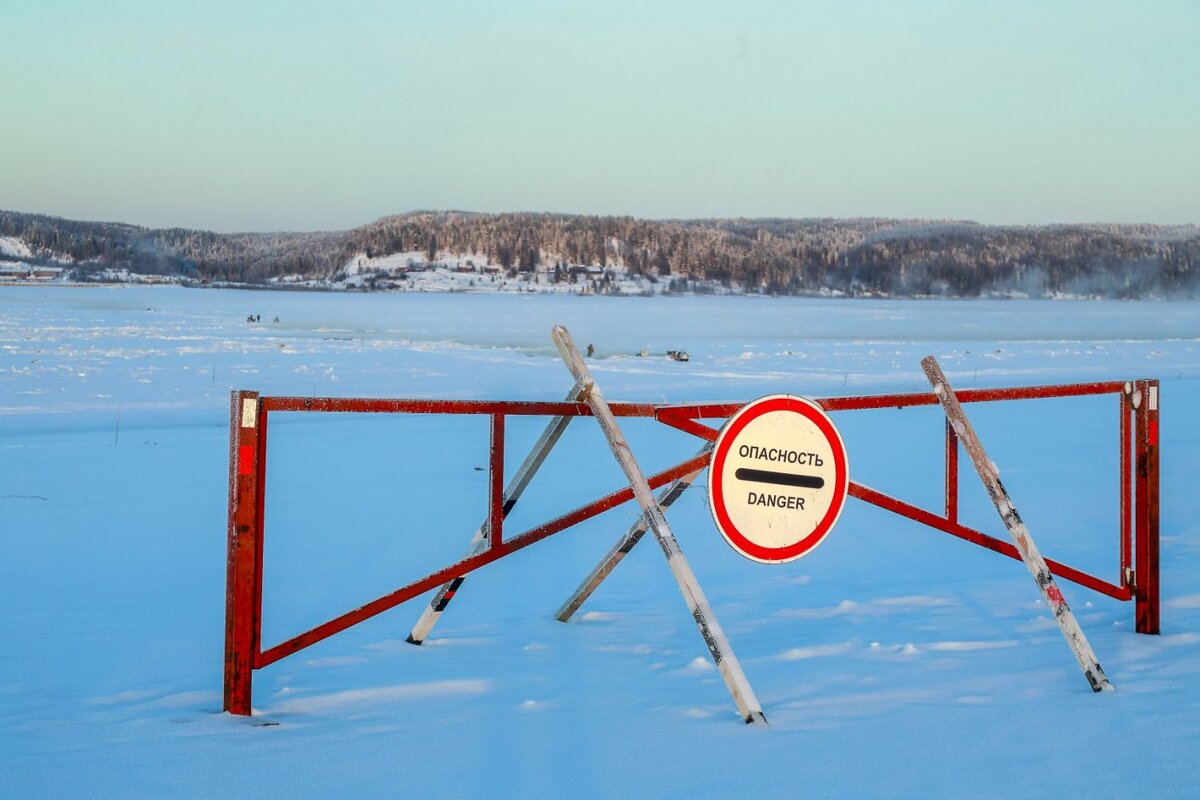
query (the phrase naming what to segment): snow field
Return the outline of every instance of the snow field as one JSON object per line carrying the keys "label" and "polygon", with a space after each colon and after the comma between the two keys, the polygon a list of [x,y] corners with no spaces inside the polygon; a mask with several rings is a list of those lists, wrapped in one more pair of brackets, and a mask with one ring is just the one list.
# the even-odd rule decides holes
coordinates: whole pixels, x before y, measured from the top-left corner
{"label": "snow field", "polygon": [[[0,288],[0,699],[0,769],[16,797],[374,796],[795,797],[1191,796],[1198,777],[1200,530],[1187,504],[1200,438],[1190,420],[1199,405],[1200,311],[1188,304],[763,300],[740,298],[634,299],[478,296],[358,296],[140,288],[92,289]],[[928,390],[918,359],[934,352],[956,388],[1136,377],[1162,378],[1164,636],[1132,634],[1132,606],[1060,584],[1118,692],[1093,696],[1023,566],[852,500],[833,534],[810,557],[780,568],[749,563],[728,549],[710,523],[702,478],[667,515],[769,718],[768,731],[742,727],[656,545],[648,535],[566,626],[551,614],[637,515],[627,505],[471,575],[423,648],[402,641],[422,608],[416,600],[256,673],[254,719],[220,715],[229,389],[250,388],[273,394],[560,399],[571,383],[548,338],[555,321],[597,349],[589,364],[609,399],[673,402],[745,399],[781,391],[815,396]],[[485,511],[486,420],[297,414],[272,417],[267,496],[264,643],[269,645],[459,558]],[[965,407],[1042,552],[1109,579],[1116,576],[1116,399],[1095,398]],[[941,504],[941,411],[930,408],[836,414],[856,481],[936,510]],[[505,525],[511,535],[623,484],[594,422],[576,420]],[[652,422],[621,422],[646,473],[691,456],[697,440]],[[1002,537],[995,511],[963,457],[961,518]],[[509,420],[506,473],[511,474],[546,420]],[[692,354],[686,365],[661,355],[679,347]]]}

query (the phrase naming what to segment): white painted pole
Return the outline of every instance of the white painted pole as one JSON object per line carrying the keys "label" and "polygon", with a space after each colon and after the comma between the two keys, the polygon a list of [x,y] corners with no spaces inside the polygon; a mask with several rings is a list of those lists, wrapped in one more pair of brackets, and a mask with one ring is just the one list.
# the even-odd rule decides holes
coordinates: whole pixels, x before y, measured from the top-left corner
{"label": "white painted pole", "polygon": [[[644,513],[617,542],[554,615],[557,620],[567,622],[623,559],[639,542],[650,526]],[[657,499],[659,506],[664,510],[672,505],[688,489],[703,470],[701,469],[675,480],[660,492]],[[713,443],[706,443],[696,455],[701,455],[711,451]]]}
{"label": "white painted pole", "polygon": [[1059,626],[1093,691],[1112,691],[1114,687],[1108,680],[1083,632],[1056,584],[1051,573],[1001,481],[996,465],[988,458],[980,441],[935,358],[931,355],[922,360],[921,365],[953,428],[961,441],[1008,531],[1012,536],[1023,561],[1033,576],[1041,594],[1052,611]]}
{"label": "white painted pole", "polygon": [[583,359],[564,326],[554,326],[551,338],[576,381],[583,381],[589,389],[584,399],[592,410],[618,462],[625,473],[636,500],[661,547],[700,632],[741,716],[746,723],[765,726],[766,718],[752,689],[689,564],[683,554],[648,484],[599,387],[595,384]]}
{"label": "white painted pole", "polygon": [[[505,516],[517,502],[573,418],[569,416],[559,416],[551,419],[514,475],[504,493],[503,512]],[[453,579],[438,589],[407,637],[406,642],[418,645],[423,643],[466,578],[461,576]],[[472,557],[486,549],[490,536],[490,521],[484,520],[469,542],[466,558]],[[584,382],[578,380],[564,399],[568,402],[580,402],[585,392]]]}

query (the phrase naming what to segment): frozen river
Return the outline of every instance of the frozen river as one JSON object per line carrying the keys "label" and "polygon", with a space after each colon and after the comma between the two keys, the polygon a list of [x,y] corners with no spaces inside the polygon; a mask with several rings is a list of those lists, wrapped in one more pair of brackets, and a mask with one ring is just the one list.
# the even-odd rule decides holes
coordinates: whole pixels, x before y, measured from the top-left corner
{"label": "frozen river", "polygon": [[[529,797],[892,797],[1193,796],[1200,779],[1200,526],[1188,504],[1200,455],[1200,303],[948,301],[300,293],[144,288],[0,287],[0,773],[13,797]],[[918,360],[936,354],[956,389],[1158,377],[1162,382],[1163,636],[1133,634],[1131,606],[1066,583],[1062,587],[1118,692],[1093,696],[1022,566],[853,500],[826,543],[800,562],[774,567],[750,563],[730,551],[713,528],[700,484],[669,511],[673,527],[765,708],[770,730],[742,727],[656,546],[643,542],[568,626],[550,614],[636,515],[626,506],[472,575],[425,648],[402,642],[421,606],[405,605],[258,672],[254,694],[260,728],[221,713],[229,390],[280,395],[560,400],[572,383],[548,337],[554,323],[569,327],[609,399],[670,403],[745,400],[775,392],[817,396],[928,391]],[[268,646],[458,558],[484,511],[487,422],[467,419],[346,419],[303,415],[271,426],[263,637]],[[1044,553],[1113,579],[1117,568],[1116,402],[1109,397],[968,408]],[[942,500],[941,412],[931,408],[837,414],[855,480],[935,509]],[[519,531],[621,485],[622,479],[591,420],[576,421],[510,520]],[[691,455],[696,440],[653,423],[629,422],[630,444],[649,471]],[[963,521],[1003,537],[995,512],[965,462],[961,476]],[[509,474],[541,424],[524,421],[509,428]]]}

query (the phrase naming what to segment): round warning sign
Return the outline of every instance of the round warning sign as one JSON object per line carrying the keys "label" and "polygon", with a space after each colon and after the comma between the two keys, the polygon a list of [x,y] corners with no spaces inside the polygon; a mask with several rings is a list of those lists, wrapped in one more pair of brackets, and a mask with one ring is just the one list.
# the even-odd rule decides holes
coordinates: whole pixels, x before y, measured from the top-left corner
{"label": "round warning sign", "polygon": [[708,479],[710,505],[716,525],[729,544],[743,556],[764,563],[785,563],[810,553],[830,532],[842,511],[848,491],[848,463],[844,444],[832,421],[816,403],[796,396],[774,395],[755,400],[734,413],[716,438]]}

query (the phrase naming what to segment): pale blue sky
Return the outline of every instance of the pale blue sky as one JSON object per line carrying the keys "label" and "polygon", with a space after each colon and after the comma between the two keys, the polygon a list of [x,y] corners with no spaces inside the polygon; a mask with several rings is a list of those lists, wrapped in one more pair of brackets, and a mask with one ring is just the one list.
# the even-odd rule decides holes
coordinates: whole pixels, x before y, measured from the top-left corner
{"label": "pale blue sky", "polygon": [[250,230],[343,228],[412,209],[529,210],[667,217],[750,216],[875,216],[974,219],[986,223],[1123,222],[1200,223],[1200,2],[968,2],[611,2],[487,2],[483,1],[337,2],[0,0],[0,208],[150,225]]}

